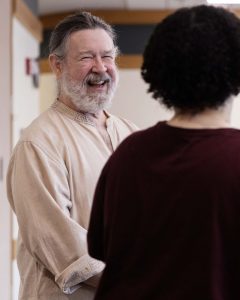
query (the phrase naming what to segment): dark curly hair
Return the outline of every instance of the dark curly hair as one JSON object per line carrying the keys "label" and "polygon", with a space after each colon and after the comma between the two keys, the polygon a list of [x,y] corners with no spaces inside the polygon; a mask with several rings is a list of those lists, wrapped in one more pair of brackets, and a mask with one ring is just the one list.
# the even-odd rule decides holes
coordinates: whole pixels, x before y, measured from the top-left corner
{"label": "dark curly hair", "polygon": [[216,108],[222,105],[226,101],[229,96],[238,94],[240,90],[240,20],[232,13],[222,8],[202,5],[189,8],[180,9],[160,22],[156,27],[145,49],[143,64],[141,70],[142,77],[149,85],[148,92],[153,93],[153,98],[158,99],[169,108],[173,108],[177,109],[181,112],[197,113],[209,108]]}

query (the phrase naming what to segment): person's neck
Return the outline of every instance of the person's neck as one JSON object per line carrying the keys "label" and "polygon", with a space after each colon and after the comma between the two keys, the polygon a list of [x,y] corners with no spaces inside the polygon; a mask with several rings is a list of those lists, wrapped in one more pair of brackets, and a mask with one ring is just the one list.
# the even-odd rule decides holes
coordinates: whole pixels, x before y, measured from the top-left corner
{"label": "person's neck", "polygon": [[86,112],[84,113],[88,118],[96,127],[101,128],[106,128],[106,123],[107,117],[106,113],[102,110],[94,113],[90,113]]}
{"label": "person's neck", "polygon": [[107,117],[106,113],[102,110],[100,110],[96,112],[87,112],[77,109],[73,102],[67,98],[62,97],[58,97],[57,100],[63,103],[70,108],[75,111],[83,114],[97,127],[106,127],[106,121]]}
{"label": "person's neck", "polygon": [[232,105],[232,100],[229,100],[225,105],[220,107],[217,109],[207,109],[202,112],[194,114],[175,111],[174,115],[167,123],[172,126],[177,127],[197,129],[204,129],[204,128],[208,129],[227,128],[231,127],[230,121]]}

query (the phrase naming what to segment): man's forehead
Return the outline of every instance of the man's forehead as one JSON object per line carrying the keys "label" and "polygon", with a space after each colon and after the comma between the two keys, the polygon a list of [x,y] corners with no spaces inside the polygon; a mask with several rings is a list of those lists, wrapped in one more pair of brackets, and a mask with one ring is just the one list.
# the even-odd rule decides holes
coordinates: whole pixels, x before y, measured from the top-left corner
{"label": "man's forehead", "polygon": [[113,52],[115,51],[115,47],[112,39],[107,32],[103,29],[102,29],[96,28],[98,29],[86,29],[77,31],[72,33],[69,38],[67,48],[68,51],[73,52],[71,51],[78,52],[103,52]]}
{"label": "man's forehead", "polygon": [[103,40],[104,42],[108,42],[113,43],[113,41],[111,37],[108,32],[101,28],[95,28],[93,29],[84,29],[72,32],[69,37],[69,40],[77,42],[87,42]]}

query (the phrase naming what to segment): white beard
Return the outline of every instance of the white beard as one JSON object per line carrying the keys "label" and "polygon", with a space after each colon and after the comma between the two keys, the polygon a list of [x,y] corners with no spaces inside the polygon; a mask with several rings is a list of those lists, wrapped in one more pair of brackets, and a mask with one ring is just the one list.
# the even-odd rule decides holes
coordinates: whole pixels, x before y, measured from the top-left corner
{"label": "white beard", "polygon": [[118,75],[116,81],[114,83],[108,75],[109,81],[107,84],[107,91],[104,93],[91,93],[87,91],[88,86],[87,82],[90,77],[93,81],[95,77],[99,78],[100,75],[93,74],[89,74],[86,79],[82,82],[77,81],[72,79],[67,72],[64,72],[62,78],[58,83],[59,87],[65,96],[69,98],[74,105],[78,111],[91,113],[95,113],[102,110],[109,108],[111,105],[113,96],[116,89],[117,84],[118,80]]}

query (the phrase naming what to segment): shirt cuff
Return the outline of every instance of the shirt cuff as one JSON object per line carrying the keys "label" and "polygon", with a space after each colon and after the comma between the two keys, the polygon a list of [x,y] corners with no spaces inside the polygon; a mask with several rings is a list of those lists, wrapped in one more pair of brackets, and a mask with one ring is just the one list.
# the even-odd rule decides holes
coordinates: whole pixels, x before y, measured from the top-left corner
{"label": "shirt cuff", "polygon": [[74,293],[77,289],[81,287],[80,283],[99,273],[104,269],[105,265],[103,262],[97,260],[92,258],[87,254],[85,254],[65,269],[59,274],[55,277],[55,280],[58,285],[65,294],[70,294]]}

